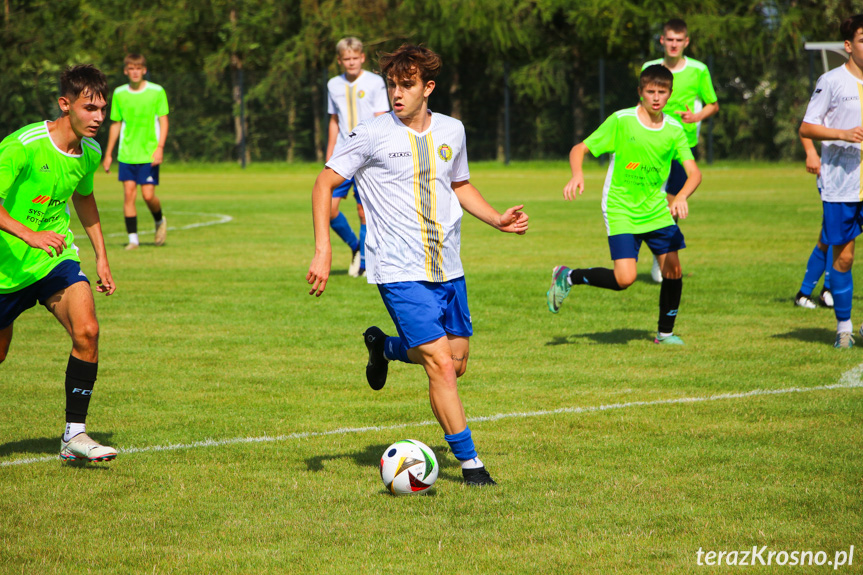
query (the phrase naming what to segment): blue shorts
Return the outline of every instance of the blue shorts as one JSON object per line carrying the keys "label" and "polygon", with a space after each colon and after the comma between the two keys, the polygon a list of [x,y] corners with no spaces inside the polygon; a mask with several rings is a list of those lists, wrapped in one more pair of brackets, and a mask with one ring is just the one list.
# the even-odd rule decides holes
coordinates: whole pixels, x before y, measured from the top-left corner
{"label": "blue shorts", "polygon": [[421,281],[378,284],[380,293],[400,336],[410,348],[436,340],[449,334],[454,336],[469,337],[473,334],[471,319],[468,307],[465,279],[461,277],[451,281],[440,283]]}
{"label": "blue shorts", "polygon": [[659,255],[678,251],[686,247],[683,235],[677,224],[649,232],[637,234],[620,234],[609,236],[608,240],[612,260],[632,258],[637,260],[642,241],[646,242],[653,255]]}
{"label": "blue shorts", "polygon": [[159,165],[154,166],[150,163],[140,164],[127,164],[119,161],[119,174],[118,178],[120,182],[129,181],[134,181],[140,185],[159,185]]}
{"label": "blue shorts", "polygon": [[358,205],[362,205],[361,201],[356,184],[354,178],[346,180],[336,188],[333,192],[333,198],[346,198],[352,186],[353,186],[354,190],[354,194],[356,201]]}
{"label": "blue shorts", "polygon": [[78,282],[90,282],[81,270],[79,262],[71,260],[65,260],[52,269],[45,277],[15,292],[0,294],[0,329],[4,329],[13,323],[21,313],[34,306],[38,302],[44,306],[48,299],[58,292]]}
{"label": "blue shorts", "polygon": [[[670,173],[664,187],[667,194],[673,195],[677,195],[684,185],[687,179],[687,175],[681,163],[676,160],[672,160]],[[694,147],[691,150],[694,157],[698,148]]]}
{"label": "blue shorts", "polygon": [[831,246],[841,245],[851,241],[861,234],[861,226],[863,226],[863,202],[822,202],[823,207],[822,230],[821,239],[822,243]]}

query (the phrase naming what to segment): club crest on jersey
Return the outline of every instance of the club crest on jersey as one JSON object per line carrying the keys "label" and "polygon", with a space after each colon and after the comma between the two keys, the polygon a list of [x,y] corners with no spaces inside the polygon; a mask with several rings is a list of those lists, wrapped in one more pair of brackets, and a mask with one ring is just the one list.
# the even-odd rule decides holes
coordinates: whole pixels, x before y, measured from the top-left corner
{"label": "club crest on jersey", "polygon": [[364,98],[365,94],[366,94],[364,90],[360,90],[357,94],[357,97],[360,99]]}
{"label": "club crest on jersey", "polygon": [[451,147],[447,144],[443,144],[437,148],[437,154],[443,161],[448,162],[453,156],[453,152]]}

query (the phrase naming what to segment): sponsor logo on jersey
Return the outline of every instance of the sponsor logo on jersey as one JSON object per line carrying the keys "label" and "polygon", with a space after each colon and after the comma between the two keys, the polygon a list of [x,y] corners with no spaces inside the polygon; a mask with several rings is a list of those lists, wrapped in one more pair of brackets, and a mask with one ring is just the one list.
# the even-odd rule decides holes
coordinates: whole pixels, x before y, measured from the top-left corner
{"label": "sponsor logo on jersey", "polygon": [[446,144],[441,144],[437,149],[437,154],[443,161],[448,162],[453,156],[453,152],[451,147]]}
{"label": "sponsor logo on jersey", "polygon": [[49,202],[51,198],[48,196],[42,195],[38,196],[32,200],[32,203],[43,204],[45,204]]}
{"label": "sponsor logo on jersey", "polygon": [[48,164],[44,164],[39,170],[39,171],[44,173],[46,172],[50,172],[50,168],[49,168]]}
{"label": "sponsor logo on jersey", "polygon": [[356,135],[356,133],[352,131],[353,132],[349,133],[348,137],[351,138],[355,137]]}
{"label": "sponsor logo on jersey", "polygon": [[357,97],[360,99],[364,98],[365,94],[366,94],[365,91],[361,90],[357,93]]}
{"label": "sponsor logo on jersey", "polygon": [[390,158],[397,158],[410,157],[412,156],[411,152],[397,152],[393,153],[389,153],[388,156]]}
{"label": "sponsor logo on jersey", "polygon": [[638,168],[639,164],[638,162],[630,162],[625,168],[625,169],[630,170],[634,170]]}

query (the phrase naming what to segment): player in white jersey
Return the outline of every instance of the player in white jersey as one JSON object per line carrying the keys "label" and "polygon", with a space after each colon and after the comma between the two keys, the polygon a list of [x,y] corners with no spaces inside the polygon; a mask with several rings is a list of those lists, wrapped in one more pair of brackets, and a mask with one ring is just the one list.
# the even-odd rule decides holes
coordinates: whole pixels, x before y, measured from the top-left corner
{"label": "player in white jersey", "polygon": [[863,13],[844,20],[840,27],[845,49],[850,56],[847,63],[826,73],[819,78],[800,128],[800,136],[822,141],[821,168],[819,179],[823,208],[822,242],[833,247],[833,267],[830,273],[834,310],[837,320],[837,335],[834,347],[849,348],[854,344],[851,316],[853,288],[852,271],[855,241],[863,226],[863,184],[861,180],[861,155],[863,104]]}
{"label": "player in white jersey", "polygon": [[[330,159],[336,147],[344,143],[348,135],[360,122],[388,112],[389,108],[385,84],[382,77],[362,69],[365,59],[362,42],[354,37],[347,37],[337,43],[338,60],[345,73],[332,78],[328,81],[328,111],[330,115],[326,161]],[[334,191],[331,205],[330,226],[352,250],[352,258],[348,273],[355,278],[365,274],[365,249],[366,221],[361,199],[353,179],[348,179]],[[353,185],[360,224],[359,239],[354,232],[345,216],[339,210],[339,202],[347,196]]]}
{"label": "player in white jersey", "polygon": [[370,355],[366,373],[370,386],[377,391],[385,385],[389,360],[421,364],[428,375],[431,405],[454,455],[460,462],[467,485],[495,485],[477,455],[457,388],[457,378],[465,373],[472,329],[459,250],[462,209],[499,230],[523,235],[528,229],[528,216],[517,205],[500,214],[486,202],[477,189],[470,183],[462,122],[428,110],[428,101],[442,64],[438,55],[425,47],[404,45],[394,52],[381,56],[381,69],[387,80],[393,112],[358,126],[349,136],[345,145],[338,148],[316,181],[312,195],[316,250],[306,278],[314,295],[320,296],[326,287],[332,259],[328,225],[331,192],[347,178],[356,177],[367,213],[368,233],[369,282],[377,285],[400,336],[388,338],[378,327],[370,327],[363,336]]}

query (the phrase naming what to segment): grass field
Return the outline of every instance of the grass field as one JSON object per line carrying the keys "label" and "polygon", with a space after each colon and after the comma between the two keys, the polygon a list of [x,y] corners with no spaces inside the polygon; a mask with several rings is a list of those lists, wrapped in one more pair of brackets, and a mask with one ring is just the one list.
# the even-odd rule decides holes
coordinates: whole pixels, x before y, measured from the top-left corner
{"label": "grass field", "polygon": [[[385,390],[372,393],[365,382],[362,331],[371,324],[394,330],[375,287],[346,275],[349,249],[335,245],[334,272],[323,298],[311,298],[304,278],[313,250],[309,197],[316,166],[166,167],[160,192],[171,229],[166,247],[154,248],[148,233],[140,250],[125,253],[120,185],[113,176],[98,175],[97,190],[117,293],[96,301],[101,328],[100,370],[88,421],[90,435],[122,450],[114,463],[71,466],[56,460],[63,421],[63,375],[70,345],[60,325],[40,307],[17,320],[10,356],[0,370],[0,573],[568,573],[831,573],[835,566],[699,567],[697,552],[768,549],[764,552],[823,551],[832,563],[837,551],[858,550],[842,573],[863,573],[863,426],[862,351],[835,351],[833,312],[792,307],[821,218],[813,180],[800,165],[720,165],[704,168],[704,181],[682,226],[689,247],[683,251],[684,293],[676,330],[687,346],[671,349],[654,345],[659,287],[651,282],[645,249],[638,282],[622,293],[576,287],[557,316],[546,311],[545,294],[553,265],[588,267],[610,264],[599,204],[604,170],[590,170],[586,195],[571,205],[560,199],[568,168],[561,164],[472,165],[472,180],[496,208],[525,202],[532,229],[525,237],[506,236],[466,216],[461,240],[474,324],[470,365],[459,385],[479,452],[500,486],[490,489],[467,489],[429,409],[425,377],[418,366],[392,364]],[[384,492],[377,461],[386,445],[409,436],[433,446],[443,469],[431,495],[397,499]],[[96,277],[86,236],[79,236],[84,270]],[[356,218],[352,200],[342,205],[353,222]]]}

